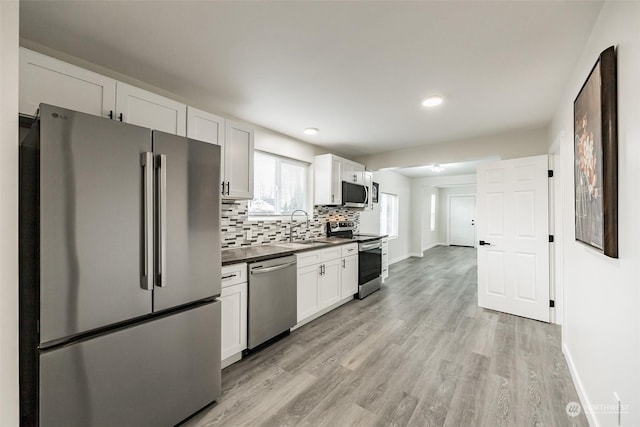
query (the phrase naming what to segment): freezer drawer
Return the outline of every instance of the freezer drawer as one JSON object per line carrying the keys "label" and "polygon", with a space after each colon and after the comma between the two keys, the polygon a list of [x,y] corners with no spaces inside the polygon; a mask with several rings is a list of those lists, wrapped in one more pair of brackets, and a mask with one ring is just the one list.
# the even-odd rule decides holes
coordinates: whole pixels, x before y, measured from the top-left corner
{"label": "freezer drawer", "polygon": [[220,346],[220,301],[212,303],[99,337],[45,353],[40,356],[40,426],[169,426],[177,423],[218,398],[221,393]]}

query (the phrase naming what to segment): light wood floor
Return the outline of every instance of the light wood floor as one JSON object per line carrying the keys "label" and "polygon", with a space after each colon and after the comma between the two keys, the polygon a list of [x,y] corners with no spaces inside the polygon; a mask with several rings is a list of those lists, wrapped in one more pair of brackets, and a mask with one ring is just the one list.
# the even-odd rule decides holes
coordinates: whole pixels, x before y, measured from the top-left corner
{"label": "light wood floor", "polygon": [[564,410],[568,402],[579,401],[560,347],[560,330],[557,326],[477,308],[476,253],[473,248],[437,247],[426,252],[423,259],[413,258],[391,266],[390,278],[380,291],[361,301],[355,300],[295,331],[282,341],[223,370],[223,394],[218,403],[188,421],[188,426],[236,426],[247,425],[278,426],[373,426],[588,426],[584,415],[571,419]]}

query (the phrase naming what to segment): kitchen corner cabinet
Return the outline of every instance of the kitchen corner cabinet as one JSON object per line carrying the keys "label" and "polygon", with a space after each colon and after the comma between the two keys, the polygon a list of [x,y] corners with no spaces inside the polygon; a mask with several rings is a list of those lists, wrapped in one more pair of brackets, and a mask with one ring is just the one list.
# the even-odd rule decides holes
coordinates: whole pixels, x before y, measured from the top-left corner
{"label": "kitchen corner cabinet", "polygon": [[236,361],[240,360],[242,351],[247,348],[247,307],[248,296],[247,273],[247,266],[245,263],[222,267],[222,289],[220,298],[221,304],[221,357],[223,368]]}
{"label": "kitchen corner cabinet", "polygon": [[223,175],[222,184],[224,187],[222,197],[228,199],[253,199],[253,176],[254,130],[250,126],[229,120],[226,120],[225,127],[225,135],[224,144],[222,149],[223,165]]}
{"label": "kitchen corner cabinet", "polygon": [[389,277],[389,239],[390,238],[386,237],[382,239],[382,249],[381,272],[381,277],[383,281]]}
{"label": "kitchen corner cabinet", "polygon": [[117,82],[116,99],[116,119],[128,123],[157,130],[164,132],[181,136],[186,136],[186,105],[173,100],[139,88],[121,82]]}
{"label": "kitchen corner cabinet", "polygon": [[109,117],[115,115],[116,91],[116,80],[21,47],[19,53],[19,113],[34,116],[41,102],[98,116]]}

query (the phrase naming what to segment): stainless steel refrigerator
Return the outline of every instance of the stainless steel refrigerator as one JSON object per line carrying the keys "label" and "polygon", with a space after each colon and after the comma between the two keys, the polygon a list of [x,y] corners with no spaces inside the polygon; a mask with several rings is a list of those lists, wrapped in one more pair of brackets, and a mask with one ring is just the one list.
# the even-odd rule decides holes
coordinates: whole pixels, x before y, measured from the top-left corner
{"label": "stainless steel refrigerator", "polygon": [[220,147],[206,143],[44,104],[40,105],[40,114],[20,148],[20,379],[22,425],[53,426],[172,426],[220,397],[220,296]]}

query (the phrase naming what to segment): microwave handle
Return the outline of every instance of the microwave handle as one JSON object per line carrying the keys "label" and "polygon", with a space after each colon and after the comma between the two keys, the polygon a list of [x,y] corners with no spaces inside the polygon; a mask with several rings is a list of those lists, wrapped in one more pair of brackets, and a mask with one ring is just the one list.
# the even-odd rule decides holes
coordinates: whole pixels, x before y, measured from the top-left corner
{"label": "microwave handle", "polygon": [[365,192],[365,196],[364,201],[365,205],[368,205],[369,203],[369,199],[368,188],[365,184],[364,188]]}

